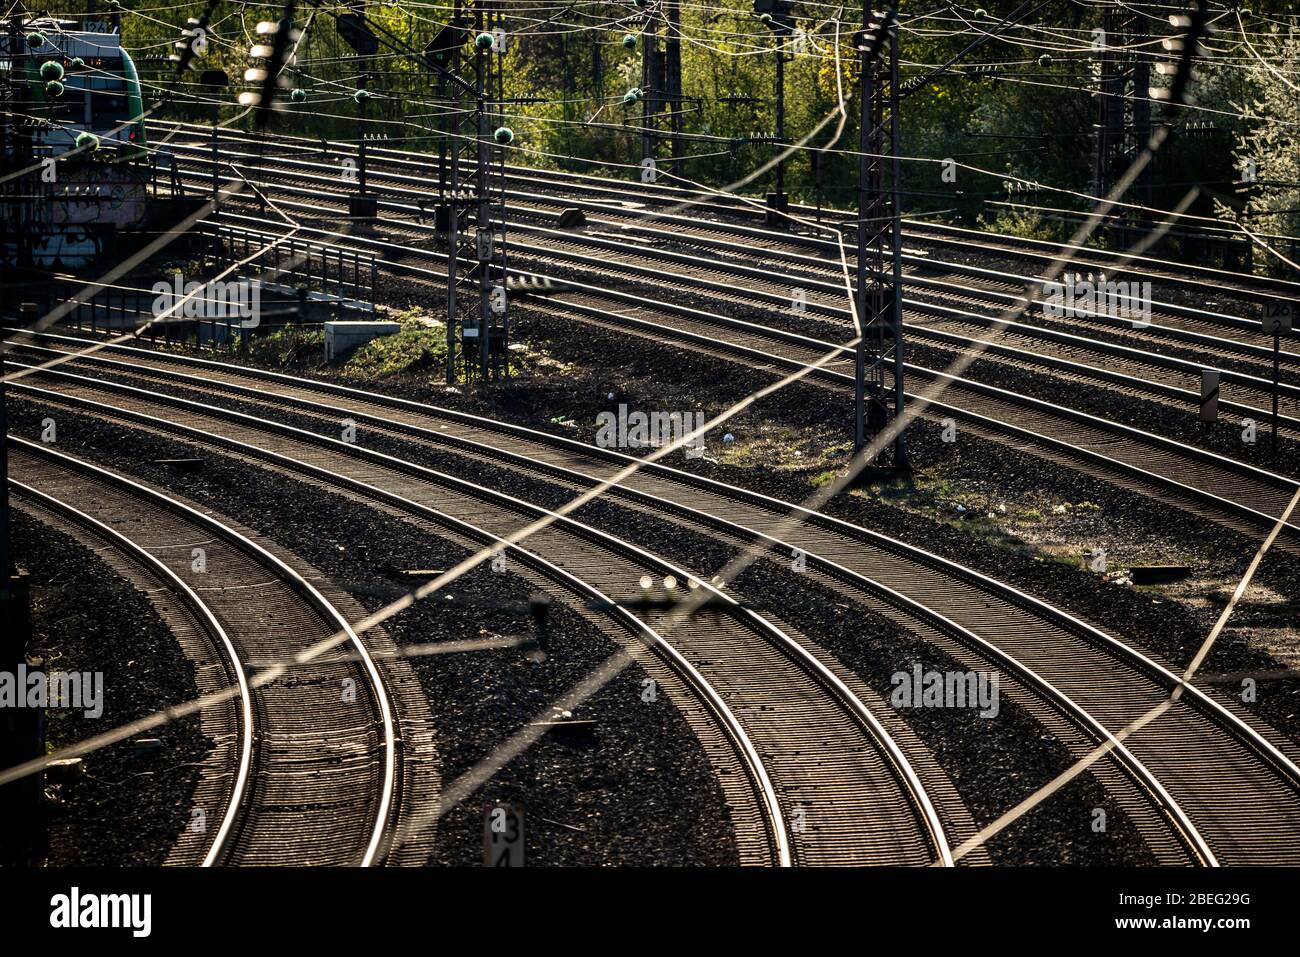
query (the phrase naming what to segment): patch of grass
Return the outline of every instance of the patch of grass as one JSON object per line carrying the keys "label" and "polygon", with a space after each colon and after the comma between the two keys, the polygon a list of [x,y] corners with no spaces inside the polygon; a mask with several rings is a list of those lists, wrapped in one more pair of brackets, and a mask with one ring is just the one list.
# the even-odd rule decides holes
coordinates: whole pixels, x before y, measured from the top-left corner
{"label": "patch of grass", "polygon": [[403,314],[397,318],[402,327],[397,333],[376,338],[356,348],[343,361],[342,372],[350,378],[380,378],[398,375],[419,375],[431,372],[440,372],[445,369],[447,355],[445,326],[434,324],[417,316]]}
{"label": "patch of grass", "polygon": [[[745,420],[726,424],[706,437],[709,453],[725,464],[741,467],[758,467],[780,472],[797,472],[809,474],[813,485],[823,484],[836,474],[834,464],[842,464],[847,458],[847,447],[821,436],[812,435],[790,428],[762,424],[756,430]],[[735,442],[727,443],[722,442],[723,434],[734,430]]]}
{"label": "patch of grass", "polygon": [[324,342],[323,331],[293,327],[283,327],[267,334],[251,337],[249,344],[249,357],[256,363],[283,369],[308,370],[323,364]]}
{"label": "patch of grass", "polygon": [[990,227],[993,231],[1022,238],[1049,241],[1058,241],[1058,229],[1055,225],[1044,220],[1037,213],[1001,212]]}

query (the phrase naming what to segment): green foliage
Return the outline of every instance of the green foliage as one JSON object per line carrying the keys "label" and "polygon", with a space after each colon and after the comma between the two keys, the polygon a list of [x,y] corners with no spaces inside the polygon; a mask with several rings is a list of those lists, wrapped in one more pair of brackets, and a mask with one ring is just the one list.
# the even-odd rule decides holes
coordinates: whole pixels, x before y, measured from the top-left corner
{"label": "green foliage", "polygon": [[[1000,195],[1009,176],[1060,188],[1031,201],[1076,210],[1088,205],[1070,192],[1091,193],[1097,55],[1084,47],[1101,7],[1064,0],[1046,0],[1031,17],[1056,32],[1021,31],[966,52],[974,35],[941,18],[928,22],[920,5],[904,0],[901,56],[903,79],[927,77],[902,99],[901,144],[905,211],[954,210],[969,216]],[[596,17],[556,13],[556,27],[515,33],[501,55],[506,106],[488,128],[512,130],[511,162],[634,178],[641,158],[640,122],[645,100],[628,94],[644,86],[641,0],[611,8],[622,18],[601,29],[571,29],[599,22]],[[1261,182],[1300,183],[1292,132],[1300,120],[1300,98],[1249,55],[1228,15],[1219,41],[1224,56],[1204,62],[1194,90],[1198,103],[1216,113],[1185,112],[1176,121],[1212,120],[1221,132],[1210,138],[1174,135],[1152,166],[1154,205],[1170,208],[1182,200],[1190,183],[1209,183],[1190,211],[1231,215],[1247,212],[1267,232],[1296,232],[1300,191],[1282,186],[1256,189],[1244,204],[1232,183],[1240,160],[1254,158]],[[747,142],[754,132],[775,132],[773,35],[754,17],[750,0],[725,5],[684,5],[682,9],[682,121],[688,157],[675,172],[689,181],[720,187],[745,179],[774,157],[774,146]],[[796,27],[816,34],[786,64],[786,133],[791,141],[816,133],[786,161],[786,187],[795,200],[812,200],[814,189],[810,153],[820,147],[824,202],[847,208],[855,202],[858,141],[857,57],[850,44],[853,13],[838,24],[823,20],[800,20]],[[451,0],[422,8],[371,2],[365,14],[404,45],[405,51],[380,50],[369,87],[374,96],[364,105],[368,131],[385,133],[412,148],[437,150],[440,82],[418,53],[454,12]],[[328,6],[314,9],[294,65],[286,71],[286,97],[300,107],[268,117],[273,132],[354,140],[358,133],[357,60],[337,33]],[[236,79],[220,118],[228,121],[244,113],[234,102],[248,61],[249,29],[260,20],[277,20],[282,6],[250,2],[214,20],[207,49],[179,88],[196,95],[198,70],[220,68]],[[170,48],[188,17],[201,14],[204,4],[197,0],[145,17],[122,14],[124,43],[140,54],[146,95],[171,83],[171,65],[142,56]],[[1265,19],[1247,18],[1261,54],[1285,65],[1300,57],[1295,32],[1269,35]],[[210,123],[211,108],[177,98],[158,115]],[[930,75],[955,57],[958,71],[977,63],[1001,64],[999,75]],[[1012,6],[1000,4],[982,13],[963,8],[963,16],[989,30]],[[771,189],[775,173],[770,170],[749,180],[743,189],[754,194]],[[536,5],[503,0],[507,17],[537,16]],[[49,7],[52,14],[81,15],[82,0],[60,0]],[[958,163],[956,182],[944,180],[945,159]],[[1012,221],[1010,228],[1036,230],[1042,224]],[[308,24],[306,8],[299,7],[297,26]],[[464,52],[472,55],[476,36],[470,33]],[[1157,18],[1152,32],[1169,32]]]}
{"label": "green foliage", "polygon": [[[1296,148],[1296,130],[1300,125],[1300,94],[1280,81],[1256,60],[1242,79],[1242,108],[1251,122],[1236,134],[1232,175],[1241,180],[1243,169],[1252,163],[1256,182],[1269,185],[1250,189],[1245,205],[1220,201],[1219,211],[1234,218],[1239,210],[1250,220],[1252,229],[1274,234],[1296,235],[1300,228],[1300,155]],[[1266,58],[1282,58],[1283,63],[1295,63],[1300,56],[1300,29],[1293,26],[1284,31],[1274,24],[1270,37],[1255,42],[1256,50]]]}
{"label": "green foliage", "polygon": [[1050,241],[1060,240],[1058,228],[1046,221],[1036,213],[1012,211],[999,213],[991,227],[993,231],[1023,238]]}
{"label": "green foliage", "polygon": [[343,370],[346,375],[359,378],[376,378],[397,375],[439,375],[446,367],[446,342],[445,327],[429,325],[417,317],[402,318],[402,329],[393,335],[376,338],[360,346],[344,359]]}

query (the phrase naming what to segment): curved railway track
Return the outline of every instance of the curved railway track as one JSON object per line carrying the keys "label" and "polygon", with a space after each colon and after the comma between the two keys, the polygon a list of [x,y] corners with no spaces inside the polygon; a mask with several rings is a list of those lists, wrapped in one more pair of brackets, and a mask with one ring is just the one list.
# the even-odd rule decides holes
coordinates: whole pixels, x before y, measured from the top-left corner
{"label": "curved railway track", "polygon": [[[763,273],[779,269],[789,281],[825,284],[837,302],[843,299],[839,244],[821,235],[770,229],[735,219],[750,207],[706,207],[715,217],[676,214],[675,200],[655,200],[629,183],[585,181],[581,196],[573,196],[563,176],[551,182],[510,172],[506,180],[517,185],[507,192],[511,231],[554,235],[579,243],[595,242],[601,228],[615,230],[607,236],[625,244],[636,238],[642,255],[668,257],[667,246],[713,257],[702,266],[743,271],[746,264],[761,264]],[[1244,362],[1269,363],[1272,351],[1260,333],[1255,299],[1239,305],[1252,315],[1236,315],[1174,303],[1154,302],[1148,325],[1140,328],[1118,315],[1075,315],[1067,325],[1043,318],[1043,299],[1036,299],[1030,318],[1045,325],[1026,324],[1026,334],[1048,337],[1063,328],[1074,339],[1083,331],[1110,346],[1134,346],[1139,355],[1170,351],[1174,358],[1192,362],[1204,356],[1226,366],[1228,373],[1245,372]],[[936,259],[904,248],[904,286],[923,298],[909,300],[914,309],[932,308],[932,298],[969,303],[993,314],[1022,298],[1025,288],[1038,285],[1034,276]],[[377,195],[429,203],[428,159],[380,153],[372,162],[369,189]],[[226,152],[255,163],[255,177],[314,183],[307,195],[347,191],[332,165],[308,159]],[[550,230],[561,211],[578,208],[591,216],[588,234]],[[173,142],[169,144],[206,168],[200,187],[212,177],[208,144]],[[1292,332],[1282,358],[1289,367],[1300,362],[1299,332]],[[968,253],[987,256],[992,247],[972,240],[963,242]],[[226,143],[251,148],[253,143],[237,134],[226,134]],[[401,214],[413,218],[422,212],[419,205],[408,205]],[[302,147],[304,156],[320,156],[320,147]],[[1096,250],[1091,261],[1079,260],[1079,268],[1096,268]],[[1221,281],[1212,290],[1222,296],[1226,284]],[[328,155],[351,156],[345,148]],[[385,163],[410,172],[393,172]],[[1283,284],[1300,291],[1300,282]],[[1143,272],[1131,280],[1149,280]],[[1288,294],[1283,290],[1260,299]]]}
{"label": "curved railway track", "polygon": [[[828,294],[833,311],[843,317],[844,280],[838,264],[840,248],[833,240],[684,215],[660,215],[647,223],[641,203],[623,199],[614,204],[597,199],[512,190],[509,194],[510,231],[531,235],[525,253],[534,258],[557,243],[572,249],[607,248],[709,272],[744,276],[749,283],[756,277],[778,287],[780,298],[788,304],[792,285],[809,285],[814,310],[818,294]],[[1015,331],[1039,344],[1067,341],[1091,351],[1174,367],[1210,359],[1223,366],[1226,378],[1258,391],[1266,375],[1251,374],[1271,362],[1271,350],[1259,332],[1259,320],[1170,303],[1155,303],[1147,325],[1141,328],[1119,315],[1083,314],[1071,317],[1068,324],[1046,318],[1041,297]],[[1026,288],[1037,283],[1032,276],[940,261],[904,252],[904,284],[914,295],[906,300],[914,323],[919,317],[963,319],[967,325],[986,325],[1005,308],[1020,301]],[[345,196],[346,190],[329,164],[278,156],[262,158],[250,153],[227,154],[258,163],[254,175],[302,197]],[[383,204],[389,211],[412,220],[426,213],[417,203],[429,201],[427,176],[388,172],[381,167],[372,173],[370,189],[381,196],[408,202]],[[552,229],[560,212],[567,208],[583,209],[592,219],[585,233]],[[190,178],[202,189],[210,177],[210,157],[203,145],[174,142],[171,146],[190,155],[205,171]],[[1300,364],[1300,349],[1284,349],[1281,358],[1287,366]],[[945,305],[954,302],[984,311],[969,315]],[[385,226],[402,230],[413,226],[390,218]],[[311,183],[311,188],[294,190],[293,183]],[[916,332],[926,335],[923,323]]]}
{"label": "curved railway track", "polygon": [[[1029,277],[940,264],[945,269],[966,269],[955,278],[933,279],[908,269],[904,285],[917,294],[903,299],[909,339],[948,353],[982,349],[984,364],[967,375],[985,381],[993,371],[1022,372],[1157,403],[1192,420],[1199,403],[1200,375],[1205,368],[1218,368],[1221,376],[1221,409],[1258,422],[1269,419],[1271,350],[1248,337],[1259,321],[1169,305],[1179,316],[1156,311],[1141,332],[1126,319],[1103,315],[1072,318],[1068,326],[1042,318],[1043,300],[1036,300],[1036,313],[998,333],[995,341],[984,337],[1002,311],[1020,301]],[[817,317],[850,336],[851,313],[844,306],[843,277],[823,259],[838,248],[827,240],[805,239],[816,248],[797,252],[788,235],[749,228],[750,237],[718,227],[705,239],[697,220],[676,216],[671,230],[645,226],[626,213],[611,221],[608,206],[575,200],[574,204],[602,211],[602,223],[620,231],[616,234],[582,235],[550,228],[562,205],[545,206],[545,198],[527,194],[532,206],[512,206],[511,230],[530,236],[526,248],[513,253],[513,272],[578,270],[587,281],[625,284],[630,275],[678,305],[705,298],[754,317],[787,314],[792,289],[801,288],[808,302],[800,324]],[[290,180],[276,187],[285,193],[316,200],[334,193],[341,205],[335,210],[280,197],[280,203],[299,214],[342,216],[342,187],[336,180],[302,170],[322,168],[320,163],[293,164],[279,157],[277,168],[258,167],[263,180]],[[1300,387],[1281,383],[1281,435],[1290,441],[1300,436]],[[421,196],[418,177],[387,174],[401,185],[376,188],[387,195],[411,200]],[[437,235],[430,226],[389,219],[386,229],[422,238]],[[405,217],[423,216],[417,205],[388,201],[380,206]],[[697,241],[708,244],[698,252],[654,248]],[[1300,352],[1285,350],[1280,354],[1287,367],[1300,368]],[[785,274],[775,278],[767,261],[783,258]]]}
{"label": "curved railway track", "polygon": [[[761,227],[766,215],[761,201],[750,197],[712,195],[706,198],[697,190],[664,184],[646,184],[571,172],[507,166],[507,180],[513,191],[557,195],[571,206],[574,192],[644,211],[667,211],[689,200],[697,223],[710,217],[753,227],[754,231],[797,244],[811,235],[801,227],[779,232]],[[991,232],[904,218],[904,243],[956,249],[988,256],[991,251],[1010,258],[1048,265],[1066,251],[1083,268],[1107,267],[1118,254],[1041,240],[1030,240]],[[1230,294],[1253,302],[1282,295],[1295,299],[1300,293],[1300,282],[1245,275],[1228,270],[1134,254],[1118,255],[1146,278],[1212,295]],[[383,175],[383,163],[426,178],[431,155],[368,143],[368,157],[377,175]],[[275,148],[304,157],[356,157],[356,144],[289,136],[276,136]],[[210,135],[210,127],[194,124],[151,121],[150,126],[171,136],[190,135],[202,139]],[[823,222],[832,226],[852,219],[852,212],[823,209]],[[252,135],[236,129],[222,129],[223,139],[252,144],[259,142]],[[791,210],[811,223],[817,214],[816,208],[792,203]]]}
{"label": "curved railway track", "polygon": [[[195,666],[195,678],[200,696],[223,693],[236,686],[239,697],[216,702],[199,713],[205,738],[214,743],[195,788],[193,803],[196,808],[221,808],[214,831],[203,828],[201,837],[190,827],[185,828],[166,858],[170,864],[210,866],[218,862],[241,813],[252,763],[255,721],[251,694],[237,649],[212,609],[168,564],[116,528],[11,475],[8,483],[18,506],[44,524],[70,534],[111,562],[116,570],[147,596]],[[23,468],[16,455],[11,463]],[[39,465],[33,480],[41,480]]]}
{"label": "curved railway track", "polygon": [[[1268,350],[1260,345],[1179,330],[1155,326],[1159,335],[1176,331],[1192,340],[1202,353],[1158,354],[1143,348],[1146,343],[1090,339],[1080,334],[1018,322],[993,341],[979,338],[1001,310],[1019,299],[1020,285],[1000,280],[998,289],[980,295],[1001,297],[993,301],[972,296],[969,289],[944,282],[946,300],[986,311],[981,313],[919,299],[906,299],[910,337],[947,352],[981,348],[986,362],[1087,386],[1100,386],[1134,398],[1152,400],[1191,416],[1199,401],[1199,377],[1205,365],[1203,353],[1217,351],[1223,360],[1221,402],[1227,411],[1260,421],[1267,419],[1271,388],[1265,370],[1219,348],[1225,342],[1249,353],[1252,362],[1269,356]],[[580,270],[588,280],[620,282],[629,274],[678,299],[658,302],[661,307],[691,310],[680,302],[681,295],[708,296],[735,310],[773,314],[789,298],[790,283],[814,283],[809,312],[833,319],[850,336],[848,311],[832,304],[843,297],[832,270],[821,277],[789,276],[778,283],[761,267],[702,259],[696,254],[629,246],[625,240],[597,236],[575,237],[550,228],[514,225],[532,237],[526,254],[514,256],[541,266]],[[1282,435],[1291,440],[1300,434],[1300,387],[1281,384]],[[753,245],[715,240],[714,251],[726,246],[734,257],[752,259]],[[339,188],[331,181],[318,178],[314,190],[281,185],[283,190],[320,197],[320,191]],[[399,232],[432,234],[432,229],[415,223],[388,223]],[[311,214],[330,210],[286,200],[286,207]],[[410,216],[419,212],[413,205],[386,203]],[[297,170],[279,173],[281,178],[311,179]],[[681,238],[676,233],[650,230],[666,241]],[[591,255],[592,248],[608,250],[614,259]],[[744,292],[736,292],[736,277],[744,277]],[[818,264],[816,257],[798,256],[805,263]],[[1282,353],[1287,361],[1300,358],[1300,354]],[[1239,319],[1240,324],[1257,327],[1258,323]],[[413,191],[405,188],[396,192],[411,196]]]}
{"label": "curved railway track", "polygon": [[[228,648],[240,690],[241,745],[232,787],[203,863],[241,865],[370,865],[378,862],[392,820],[398,765],[396,725],[384,683],[364,643],[351,633],[348,623],[305,577],[249,537],[182,502],[109,470],[21,439],[11,438],[10,470],[24,492],[127,548],[183,592]],[[340,630],[346,630],[357,661],[329,652],[288,680],[250,687],[244,672],[269,666]],[[356,704],[343,704],[340,691],[346,679],[357,686]],[[193,572],[191,549],[203,548],[205,572]]]}
{"label": "curved railway track", "polygon": [[[13,390],[76,405],[81,411],[113,417],[266,464],[508,551],[526,565],[560,581],[583,600],[609,607],[615,619],[664,660],[712,715],[715,724],[701,736],[715,759],[722,748],[733,752],[726,766],[740,765],[746,773],[720,776],[736,825],[738,845],[744,862],[786,864],[952,863],[944,823],[909,760],[848,681],[777,626],[686,571],[616,537],[566,518],[529,538],[527,549],[504,545],[505,536],[546,511],[517,498],[356,446],[264,420],[179,405],[162,396],[137,394],[112,406],[87,398],[91,384],[81,383],[57,394],[13,382]],[[625,608],[645,576],[674,578],[710,592],[714,611],[674,623],[672,609],[651,609],[634,618]],[[802,809],[810,828],[794,837],[788,820],[794,808]],[[165,405],[166,420],[155,415]]]}
{"label": "curved railway track", "polygon": [[[985,577],[876,534],[810,512],[798,529],[782,529],[783,541],[770,537],[792,506],[657,465],[615,490],[615,495],[639,504],[672,502],[680,515],[746,542],[758,541],[773,551],[802,547],[822,572],[869,595],[926,637],[1004,668],[1041,699],[1036,716],[1055,709],[1055,732],[1083,751],[1156,704],[1178,681],[1171,672],[1116,640]],[[1103,779],[1114,794],[1136,784],[1159,813],[1134,814],[1147,840],[1159,849],[1160,818],[1174,833],[1165,835],[1163,860],[1178,859],[1177,843],[1202,860],[1279,862],[1275,852],[1252,846],[1247,834],[1262,823],[1255,820],[1242,829],[1224,822],[1252,815],[1258,797],[1214,808],[1224,797],[1205,794],[1204,780],[1262,775],[1279,788],[1268,799],[1275,807],[1295,804],[1297,773],[1291,757],[1240,716],[1193,689],[1191,706],[1163,741],[1133,741],[1119,752],[1127,783],[1109,767]],[[345,399],[347,413],[367,428],[504,462],[583,487],[609,475],[625,457],[525,429],[336,386],[200,360],[150,355],[144,350],[114,348],[131,362],[97,356],[86,365],[132,378],[152,379],[172,394],[186,387],[208,395],[219,389],[241,399],[308,409],[329,420]],[[193,402],[53,373],[43,373],[89,406],[122,405],[122,396],[192,408]],[[1197,750],[1209,763],[1186,764],[1188,750]],[[1062,719],[1074,726],[1074,735],[1060,733]],[[1249,776],[1240,760],[1253,753]],[[944,616],[928,610],[942,602]],[[1117,682],[1116,666],[1128,676]]]}
{"label": "curved railway track", "polygon": [[[1252,535],[1278,519],[1296,488],[1295,480],[1174,440],[1044,400],[907,363],[913,402],[929,387],[944,382],[944,398],[929,405],[933,413],[963,420],[976,434],[1018,447],[1126,489],[1134,490]],[[852,389],[851,351],[836,343],[634,293],[562,280],[564,291],[546,296],[545,313],[657,341],[671,341],[713,355],[771,370],[798,371],[837,350],[842,356],[808,375],[808,380],[843,390]],[[444,278],[437,270],[411,264],[441,258],[427,249],[303,226],[300,233],[326,243],[377,253],[379,266],[437,289]],[[224,212],[220,219],[253,230],[263,223],[248,217]],[[1299,528],[1289,524],[1279,545],[1289,549]]]}

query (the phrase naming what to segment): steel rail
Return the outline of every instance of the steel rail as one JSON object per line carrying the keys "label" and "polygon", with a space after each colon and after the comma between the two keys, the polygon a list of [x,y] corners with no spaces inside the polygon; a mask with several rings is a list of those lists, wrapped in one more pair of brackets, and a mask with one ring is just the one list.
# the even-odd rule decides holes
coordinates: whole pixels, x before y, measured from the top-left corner
{"label": "steel rail", "polygon": [[[595,321],[640,331],[651,338],[680,340],[756,362],[796,370],[832,350],[851,355],[842,345],[683,305],[560,278],[566,292],[583,294],[589,302],[610,304],[600,307],[549,296],[546,305],[552,312],[559,308]],[[965,393],[1033,411],[1051,419],[1065,419],[1116,436],[1259,485],[1267,486],[1289,497],[1297,485],[1294,479],[1147,431],[994,386],[907,363],[908,376],[926,382],[945,380]],[[931,409],[991,428],[995,432],[1014,436],[1159,485],[1182,496],[1198,499],[1228,513],[1269,524],[1278,518],[1250,505],[1103,453],[947,402],[930,401]],[[772,346],[794,346],[810,357],[805,361],[786,354],[771,352],[622,312],[620,306],[643,312],[653,310],[664,318],[678,317],[692,323],[736,331]],[[303,226],[301,231],[344,246],[434,260],[445,256],[427,249]],[[440,273],[404,262],[379,258],[376,264],[435,283],[443,281]],[[811,374],[812,379],[839,384],[852,381],[850,376],[826,367]],[[223,212],[221,220],[257,222],[250,218]],[[1300,532],[1295,523],[1287,523],[1289,533]],[[910,392],[913,402],[924,397]]]}
{"label": "steel rail", "polygon": [[397,767],[395,721],[384,682],[367,647],[352,630],[345,617],[304,577],[257,542],[229,528],[215,519],[174,498],[136,481],[91,463],[64,455],[34,442],[11,436],[9,441],[29,454],[40,456],[155,504],[232,545],[269,571],[310,606],[332,627],[346,634],[370,683],[381,727],[380,735],[383,741],[379,798],[359,862],[362,867],[377,863],[383,838],[390,824]]}
{"label": "steel rail", "polygon": [[[841,703],[874,740],[876,733],[885,735],[876,742],[895,766],[907,788],[920,787],[919,780],[879,722],[831,671],[784,632],[702,580],[637,547],[562,516],[558,521],[590,538],[636,557],[642,562],[705,588],[774,644]],[[386,466],[453,486],[464,492],[502,502],[537,516],[548,514],[546,510],[516,498],[403,461],[333,439],[233,411],[200,407],[205,415],[247,421],[260,430],[286,434],[332,448],[341,453],[382,462]],[[209,443],[215,441],[238,449],[242,453],[280,461],[285,457],[269,451],[132,410],[114,409],[116,413],[151,423],[168,431],[186,431]],[[942,824],[923,788],[912,793],[942,863],[952,863]],[[315,473],[333,482],[366,489],[366,493],[397,501],[391,494],[301,461],[290,460],[286,463],[296,470]],[[119,386],[135,395],[148,395],[149,401],[174,406],[196,405],[174,397]],[[419,509],[427,517],[439,516],[427,507],[407,499],[400,503],[404,509]],[[770,808],[776,831],[784,835],[779,803]],[[22,391],[47,392],[18,382],[12,384]],[[61,378],[85,380],[85,377],[49,370]],[[55,393],[62,399],[76,403],[76,397]],[[92,411],[103,406],[80,402]],[[758,759],[750,745],[751,759]],[[761,761],[754,767],[761,772]],[[788,847],[781,852],[788,857]]]}
{"label": "steel rail", "polygon": [[[229,837],[246,798],[252,763],[255,724],[251,693],[240,657],[232,640],[207,603],[167,565],[150,552],[117,529],[60,499],[29,484],[11,477],[9,483],[22,497],[38,503],[49,511],[86,530],[129,558],[176,595],[202,625],[214,647],[225,656],[227,673],[232,676],[239,690],[237,706],[239,753],[225,811],[200,864],[204,867],[213,866],[221,860]],[[238,535],[226,527],[232,542]],[[64,463],[78,460],[65,457]]]}
{"label": "steel rail", "polygon": [[[1041,240],[1031,240],[994,232],[904,218],[904,241],[922,241],[989,254],[990,243],[1001,243],[1005,254],[1051,263],[1066,253],[1091,260],[1086,265],[1106,265],[1116,257],[1143,267],[1147,276],[1218,294],[1226,291],[1259,301],[1281,295],[1300,298],[1300,282],[1264,277],[1130,253],[1115,253]],[[703,190],[664,184],[646,184],[560,170],[539,170],[511,165],[506,178],[573,193],[572,185],[584,192],[608,192],[612,197],[673,205],[689,202],[692,208],[761,221],[765,215],[759,199],[707,193]],[[341,157],[355,157],[355,146],[351,144],[278,135],[275,142],[310,155],[321,155],[322,147]],[[427,171],[430,161],[426,154],[367,144],[371,160],[387,160]],[[209,128],[195,124],[159,122],[160,128],[208,136]],[[811,222],[818,210],[803,204],[791,204],[791,210]],[[853,213],[823,208],[822,213],[831,217],[831,224],[852,218]],[[252,134],[224,129],[223,136],[247,142]],[[758,231],[792,240],[791,233],[762,228]]]}
{"label": "steel rail", "polygon": [[[1117,747],[1120,762],[1137,784],[1155,796],[1156,802],[1200,861],[1214,863],[1214,857],[1203,837],[1153,773],[1087,711],[1027,665],[970,630],[915,599],[813,551],[804,552],[810,563],[945,631],[987,659],[996,662],[1037,689],[1038,693],[1098,742]],[[214,375],[248,373],[257,379],[256,370],[230,367],[220,363],[197,359],[209,374],[197,376],[92,356],[93,363],[113,365],[129,376],[155,372],[169,384],[186,384],[206,392],[215,386],[270,404],[288,404],[324,415],[337,413],[339,407],[217,379]],[[405,432],[439,444],[485,454],[513,465],[559,477],[579,487],[588,487],[596,480],[590,476],[517,453],[450,436],[444,432],[378,417],[354,408],[347,411],[351,417],[392,431]],[[686,505],[678,504],[625,485],[614,488],[615,494],[659,509],[667,505],[699,525],[710,525],[741,539],[760,542],[770,551],[800,547],[794,540],[780,541],[767,534]],[[463,413],[453,413],[398,400],[388,403],[444,413],[457,421],[467,421],[533,440],[544,438],[558,444],[557,437]],[[722,490],[725,494],[744,500],[745,490],[705,480],[653,463],[652,469],[694,486]],[[998,583],[990,578],[964,569],[962,580],[996,594]],[[319,389],[324,394],[380,400],[381,396],[345,387]],[[267,381],[288,380],[311,388],[324,384],[279,374]],[[906,554],[912,547],[891,539],[885,539],[893,550]],[[590,453],[590,448],[565,439],[565,446]],[[164,361],[181,358],[153,356]],[[779,508],[796,508],[779,502]],[[618,460],[632,460],[616,453]],[[139,354],[149,350],[128,350]]]}

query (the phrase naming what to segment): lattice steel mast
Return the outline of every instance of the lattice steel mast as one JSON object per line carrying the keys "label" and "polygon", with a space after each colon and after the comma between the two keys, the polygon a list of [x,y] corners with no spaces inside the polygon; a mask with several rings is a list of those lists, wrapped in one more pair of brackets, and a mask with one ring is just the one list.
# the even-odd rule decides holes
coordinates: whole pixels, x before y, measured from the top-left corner
{"label": "lattice steel mast", "polygon": [[[901,306],[901,225],[898,195],[900,173],[899,142],[898,37],[894,9],[873,12],[873,0],[863,0],[863,29],[854,39],[860,55],[861,114],[860,119],[857,235],[856,310],[859,340],[855,353],[855,455],[904,412],[904,349]],[[904,437],[901,432],[893,439],[889,465],[900,471],[908,468]]]}
{"label": "lattice steel mast", "polygon": [[[1103,12],[1099,43],[1100,67],[1096,126],[1094,132],[1093,194],[1099,197],[1107,195],[1151,137],[1150,82],[1150,58],[1141,46],[1147,36],[1141,31],[1139,16],[1127,7],[1111,6]],[[1151,199],[1151,178],[1149,164],[1129,189],[1127,201],[1149,206]]]}
{"label": "lattice steel mast", "polygon": [[[506,294],[504,163],[503,150],[508,133],[498,126],[503,81],[501,60],[505,47],[504,16],[495,0],[474,3],[469,13],[458,2],[452,22],[430,46],[429,55],[445,56],[447,76],[439,78],[439,90],[444,111],[439,159],[440,208],[438,224],[446,230],[448,255],[447,292],[448,382],[454,381],[457,329],[466,377],[492,378],[508,368],[508,306]],[[461,49],[472,34],[474,43],[468,55]],[[497,129],[502,129],[502,142],[496,142]]]}

